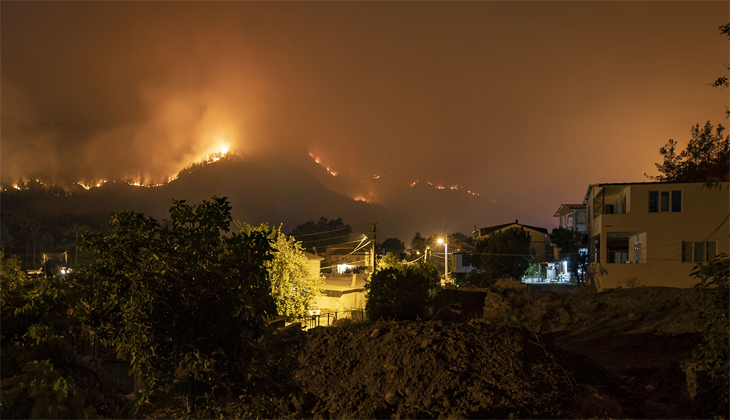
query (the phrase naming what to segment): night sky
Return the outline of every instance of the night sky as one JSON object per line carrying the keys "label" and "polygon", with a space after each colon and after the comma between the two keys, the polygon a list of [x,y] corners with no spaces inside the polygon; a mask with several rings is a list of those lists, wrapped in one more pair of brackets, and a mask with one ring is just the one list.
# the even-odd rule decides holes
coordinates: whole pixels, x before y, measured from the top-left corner
{"label": "night sky", "polygon": [[727,40],[717,28],[729,21],[729,2],[223,2],[1,2],[1,159],[3,183],[24,175],[59,182],[89,181],[140,175],[156,180],[176,174],[184,166],[224,147],[243,156],[278,156],[291,162],[311,163],[312,156],[338,175],[317,174],[331,189],[379,203],[398,182],[459,187],[528,215],[526,222],[547,227],[557,224],[552,215],[561,203],[581,202],[589,183],[647,181],[643,173],[654,174],[660,148],[671,138],[685,146],[692,124],[727,123],[728,91],[709,87],[730,60]]}

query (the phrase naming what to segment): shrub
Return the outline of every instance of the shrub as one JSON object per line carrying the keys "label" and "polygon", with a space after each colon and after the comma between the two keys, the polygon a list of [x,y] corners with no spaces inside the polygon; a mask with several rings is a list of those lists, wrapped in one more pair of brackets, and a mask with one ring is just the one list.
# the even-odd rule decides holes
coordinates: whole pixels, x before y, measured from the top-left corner
{"label": "shrub", "polygon": [[706,325],[703,335],[703,341],[694,349],[692,358],[684,363],[685,370],[697,370],[699,374],[697,381],[696,397],[695,401],[698,416],[702,418],[719,417],[726,418],[728,414],[730,388],[729,383],[729,348],[730,338],[728,318],[728,312],[730,305],[730,260],[727,254],[723,254],[706,264],[699,263],[691,274],[701,281],[696,285],[696,304]]}
{"label": "shrub", "polygon": [[403,319],[414,320],[424,316],[431,297],[431,291],[434,290],[439,281],[438,268],[432,263],[424,263],[410,264],[406,263],[380,269],[370,276],[365,288],[367,294],[366,309],[367,316],[370,320],[387,319]]}
{"label": "shrub", "polygon": [[73,383],[68,381],[55,370],[49,360],[29,362],[23,369],[26,375],[23,382],[17,387],[7,392],[2,391],[2,418],[33,418],[38,419],[45,418],[49,419],[60,418],[97,418],[95,407],[87,406],[83,395],[74,387]]}

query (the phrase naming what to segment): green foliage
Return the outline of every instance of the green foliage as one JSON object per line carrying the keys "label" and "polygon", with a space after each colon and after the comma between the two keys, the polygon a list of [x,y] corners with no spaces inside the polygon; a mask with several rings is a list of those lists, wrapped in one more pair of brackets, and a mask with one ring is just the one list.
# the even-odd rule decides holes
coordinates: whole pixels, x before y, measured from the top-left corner
{"label": "green foliage", "polygon": [[370,276],[365,286],[366,294],[366,311],[368,319],[372,320],[383,319],[401,319],[415,320],[424,315],[428,304],[432,297],[431,291],[435,290],[439,282],[439,272],[436,264],[419,262],[421,263],[401,263],[385,266],[380,266],[376,272]]}
{"label": "green foliage", "polygon": [[20,264],[17,258],[4,259],[0,253],[0,303],[2,307],[2,377],[8,377],[18,375],[22,366],[36,359],[47,358],[56,363],[61,360],[72,359],[77,351],[73,348],[74,334],[79,334],[81,330],[81,320],[74,312],[74,308],[79,298],[78,293],[66,282],[60,279],[42,277],[31,279],[20,269]]}
{"label": "green foliage", "polygon": [[303,248],[307,249],[316,248],[323,249],[327,246],[341,243],[347,241],[352,233],[352,229],[349,224],[344,224],[341,218],[330,220],[322,216],[317,222],[309,221],[294,228],[291,235],[297,238],[297,240],[302,241]]}
{"label": "green foliage", "polygon": [[684,364],[692,363],[696,365],[702,373],[699,383],[700,389],[696,403],[699,417],[706,418],[721,416],[726,417],[728,412],[730,389],[730,370],[729,359],[730,327],[728,319],[728,312],[730,308],[730,260],[727,254],[721,254],[712,261],[706,264],[699,263],[691,274],[701,281],[695,286],[697,291],[696,304],[706,326],[703,336],[703,342],[694,349],[692,359]]}
{"label": "green foliage", "polygon": [[532,254],[530,235],[523,228],[513,227],[512,228],[495,232],[477,242],[472,259],[472,265],[485,275],[487,281],[492,281],[497,279],[510,278],[520,279],[528,268]]}
{"label": "green foliage", "polygon": [[568,228],[554,228],[552,232],[549,236],[552,244],[559,248],[558,253],[559,259],[567,261],[568,269],[576,279],[579,275],[579,271],[585,273],[588,259],[586,254],[582,255],[578,252],[582,248],[587,248],[588,244],[587,233]]}
{"label": "green foliage", "polygon": [[191,406],[185,398],[178,404],[161,413],[167,418],[278,418],[284,413],[293,411],[292,403],[303,400],[303,392],[292,373],[298,369],[300,356],[308,338],[297,323],[271,333],[264,338],[253,343],[253,359],[257,361],[250,371],[250,387],[256,391],[235,396],[217,401],[213,400],[199,407]]}
{"label": "green foliage", "polygon": [[302,318],[307,316],[307,309],[314,298],[320,294],[320,287],[323,283],[323,277],[318,273],[310,273],[308,260],[300,244],[294,237],[283,234],[280,228],[270,229],[267,224],[263,224],[258,227],[253,227],[247,224],[237,222],[238,230],[248,234],[259,231],[268,237],[272,245],[271,259],[265,263],[272,286],[272,295],[276,304],[278,314],[294,318]]}
{"label": "green foliage", "polygon": [[84,418],[90,419],[99,418],[94,407],[86,404],[84,396],[75,386],[54,369],[49,360],[29,362],[23,369],[26,375],[22,383],[17,387],[7,392],[1,391],[2,407],[2,417],[15,419],[30,418],[39,419]]}
{"label": "green foliage", "polygon": [[535,278],[539,277],[540,269],[539,265],[534,263],[530,262],[525,272],[524,276],[528,278]]}
{"label": "green foliage", "polygon": [[400,256],[393,253],[386,253],[378,262],[378,268],[381,269],[392,267],[397,267],[406,262]]}
{"label": "green foliage", "polygon": [[664,162],[655,164],[660,175],[650,178],[665,182],[681,182],[704,181],[709,182],[726,181],[730,180],[730,136],[723,136],[724,128],[720,123],[713,132],[713,125],[708,121],[701,129],[699,123],[690,129],[691,137],[685,150],[677,154],[676,150],[677,142],[671,139],[659,150]]}
{"label": "green foliage", "polygon": [[[1,265],[0,280],[2,284],[0,291],[2,311],[2,361],[1,365],[3,378],[21,375],[22,370],[29,370],[25,387],[9,393],[3,403],[3,417],[18,416],[27,418],[34,406],[42,406],[57,397],[47,395],[47,390],[58,384],[54,392],[61,392],[71,398],[67,404],[60,400],[53,402],[60,412],[82,413],[81,408],[73,408],[74,401],[86,401],[85,405],[93,405],[99,414],[112,417],[125,417],[128,413],[128,403],[124,396],[115,385],[105,382],[98,368],[87,364],[81,360],[83,343],[83,318],[79,309],[81,295],[71,276],[64,279],[41,277],[30,279],[19,268],[19,262],[14,258],[4,260],[0,254]],[[47,415],[54,419],[59,411],[54,408]],[[43,382],[53,379],[50,385]],[[65,380],[68,384],[73,388],[67,388]],[[59,380],[59,375],[66,379]]]}
{"label": "green foliage", "polygon": [[[215,198],[193,207],[175,199],[168,220],[162,226],[154,219],[135,212],[122,212],[111,215],[109,236],[84,235],[81,246],[89,256],[77,272],[80,286],[88,295],[84,302],[89,322],[106,342],[115,346],[119,357],[129,359],[133,372],[139,373],[146,387],[142,401],[152,392],[169,390],[172,386],[184,388],[192,407],[204,405],[223,395],[238,395],[253,391],[251,375],[255,361],[254,342],[265,334],[265,318],[276,315],[276,305],[272,296],[266,265],[272,258],[272,248],[267,235],[260,231],[229,233],[231,207],[225,198]],[[183,382],[178,367],[189,371],[189,378]]]}

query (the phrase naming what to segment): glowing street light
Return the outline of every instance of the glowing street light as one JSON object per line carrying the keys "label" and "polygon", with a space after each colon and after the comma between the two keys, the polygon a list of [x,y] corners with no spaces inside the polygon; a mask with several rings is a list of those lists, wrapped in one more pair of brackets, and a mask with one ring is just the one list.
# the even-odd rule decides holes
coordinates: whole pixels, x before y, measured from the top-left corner
{"label": "glowing street light", "polygon": [[221,154],[224,155],[228,152],[228,148],[224,146],[224,147],[221,148]]}
{"label": "glowing street light", "polygon": [[444,259],[445,265],[445,281],[447,284],[449,280],[448,277],[448,248],[447,243],[441,238],[437,240],[439,244],[444,244],[445,252],[445,261]]}

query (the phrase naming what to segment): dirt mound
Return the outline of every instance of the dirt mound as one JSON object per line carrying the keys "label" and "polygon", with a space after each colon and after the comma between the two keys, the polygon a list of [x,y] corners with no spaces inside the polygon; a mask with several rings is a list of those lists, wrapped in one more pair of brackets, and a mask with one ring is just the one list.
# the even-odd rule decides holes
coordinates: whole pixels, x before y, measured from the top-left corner
{"label": "dirt mound", "polygon": [[[309,332],[309,341],[304,353],[298,377],[307,393],[302,415],[306,417],[341,418],[493,418],[523,417],[542,418],[567,416],[587,388],[576,385],[572,376],[558,364],[551,352],[536,335],[523,328],[490,325],[486,323],[447,324],[436,322],[390,322],[352,328],[317,328]],[[609,408],[601,414],[620,415],[620,409]],[[602,399],[592,388],[589,398]]]}

